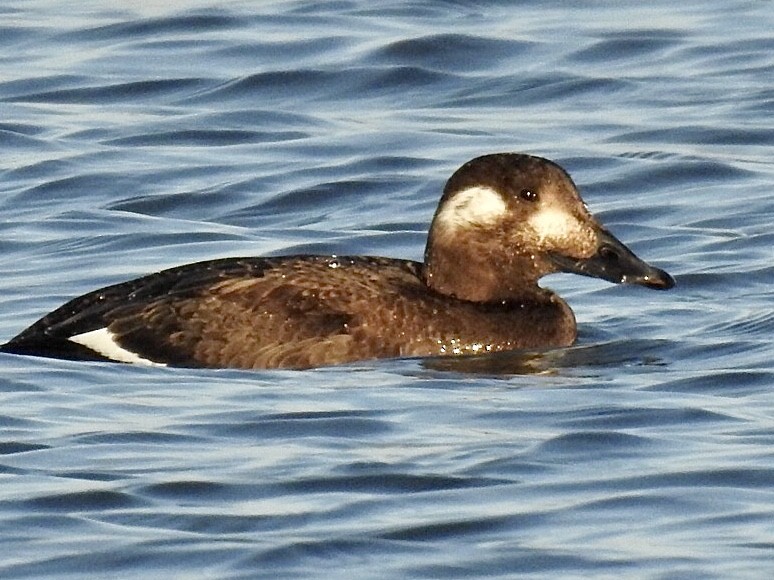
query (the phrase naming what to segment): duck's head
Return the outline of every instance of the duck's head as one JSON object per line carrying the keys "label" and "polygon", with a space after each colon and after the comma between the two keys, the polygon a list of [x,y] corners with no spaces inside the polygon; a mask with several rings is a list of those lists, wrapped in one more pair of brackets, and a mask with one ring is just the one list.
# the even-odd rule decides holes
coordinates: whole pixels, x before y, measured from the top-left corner
{"label": "duck's head", "polygon": [[488,155],[471,160],[456,171],[448,181],[431,225],[425,255],[425,277],[428,285],[437,292],[472,301],[518,300],[538,291],[537,282],[544,275],[562,271],[597,277],[611,282],[635,284],[657,289],[670,289],[675,283],[669,274],[642,261],[598,222],[588,211],[569,175],[558,165],[546,159],[522,154],[505,153]]}

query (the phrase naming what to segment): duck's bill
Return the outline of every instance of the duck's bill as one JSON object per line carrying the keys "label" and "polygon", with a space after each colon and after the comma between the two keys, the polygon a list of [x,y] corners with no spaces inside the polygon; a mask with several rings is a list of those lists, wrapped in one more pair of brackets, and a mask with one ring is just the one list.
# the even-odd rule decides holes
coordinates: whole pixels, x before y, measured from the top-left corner
{"label": "duck's bill", "polygon": [[598,234],[598,244],[597,251],[592,257],[579,259],[552,253],[551,258],[561,271],[599,278],[615,283],[635,284],[655,289],[664,290],[672,288],[675,284],[674,279],[665,271],[650,265],[639,258],[622,243],[606,230],[600,230]]}

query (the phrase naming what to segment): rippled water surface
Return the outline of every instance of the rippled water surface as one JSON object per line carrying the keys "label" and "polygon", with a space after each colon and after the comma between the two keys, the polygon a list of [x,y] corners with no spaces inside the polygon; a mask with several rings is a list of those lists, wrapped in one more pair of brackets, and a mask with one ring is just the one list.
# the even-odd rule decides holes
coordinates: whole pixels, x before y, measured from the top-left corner
{"label": "rippled water surface", "polygon": [[0,578],[225,578],[461,578],[466,577],[765,578],[774,573],[774,394],[772,283],[774,279],[774,14],[769,3],[739,0],[631,3],[454,0],[217,3],[180,0],[112,4],[13,0],[0,6],[0,338],[7,339],[63,301],[92,289],[173,265],[211,257],[309,252],[374,254],[420,259],[428,224],[446,177],[466,159],[491,151],[523,151],[556,159],[572,173],[592,211],[639,254],[675,275],[678,286],[666,294],[562,274],[544,281],[570,301],[582,328],[576,348],[473,360],[392,360],[301,372],[254,372],[158,369],[0,356]]}

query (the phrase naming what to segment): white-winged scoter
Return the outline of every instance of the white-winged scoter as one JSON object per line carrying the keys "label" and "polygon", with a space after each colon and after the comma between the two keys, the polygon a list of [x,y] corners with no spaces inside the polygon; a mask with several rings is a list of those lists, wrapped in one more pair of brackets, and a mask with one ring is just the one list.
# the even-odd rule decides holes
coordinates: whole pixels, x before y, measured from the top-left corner
{"label": "white-winged scoter", "polygon": [[675,285],[669,274],[640,260],[589,213],[568,173],[550,160],[523,154],[506,153],[481,156],[461,166],[448,181],[431,224],[423,263],[381,257],[300,255],[268,258],[228,258],[188,264],[101,289],[72,300],[36,322],[0,348],[2,352],[62,358],[195,367],[304,368],[386,357],[478,354],[497,351],[570,346],[576,339],[576,322],[570,307],[556,294],[537,285],[545,274],[562,271],[665,290]]}

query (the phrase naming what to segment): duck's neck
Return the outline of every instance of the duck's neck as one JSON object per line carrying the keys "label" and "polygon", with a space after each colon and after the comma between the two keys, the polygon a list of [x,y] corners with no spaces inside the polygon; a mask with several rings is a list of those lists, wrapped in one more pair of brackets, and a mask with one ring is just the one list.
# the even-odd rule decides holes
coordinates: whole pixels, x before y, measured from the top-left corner
{"label": "duck's neck", "polygon": [[483,247],[477,248],[464,244],[458,246],[448,245],[440,248],[429,244],[425,252],[424,279],[428,287],[438,293],[473,302],[513,302],[545,299],[547,293],[537,285],[537,277],[531,274],[536,270],[531,256],[512,255],[503,257],[494,257]]}

